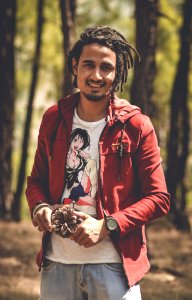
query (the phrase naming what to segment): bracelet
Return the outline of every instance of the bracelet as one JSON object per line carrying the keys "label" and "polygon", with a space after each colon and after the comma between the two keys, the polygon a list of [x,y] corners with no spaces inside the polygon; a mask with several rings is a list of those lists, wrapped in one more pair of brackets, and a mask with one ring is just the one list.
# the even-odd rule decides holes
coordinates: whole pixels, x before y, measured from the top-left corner
{"label": "bracelet", "polygon": [[36,207],[40,205],[39,204],[45,203],[43,201],[40,201],[36,202],[36,203],[33,207],[32,209],[31,216],[33,216],[33,213]]}
{"label": "bracelet", "polygon": [[45,207],[49,207],[49,204],[41,202],[42,203],[39,202],[34,208],[32,214],[33,220],[35,216],[35,215],[39,209]]}

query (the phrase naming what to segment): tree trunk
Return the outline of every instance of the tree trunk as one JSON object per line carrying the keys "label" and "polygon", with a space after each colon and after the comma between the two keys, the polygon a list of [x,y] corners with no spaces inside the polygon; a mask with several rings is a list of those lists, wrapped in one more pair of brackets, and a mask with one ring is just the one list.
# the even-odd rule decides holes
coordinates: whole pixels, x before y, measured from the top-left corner
{"label": "tree trunk", "polygon": [[0,71],[0,145],[1,149],[0,154],[0,218],[6,219],[10,217],[10,211],[11,203],[13,198],[11,188],[11,180],[12,170],[11,166],[12,148],[13,137],[14,119],[14,110],[15,88],[15,81],[14,58],[14,39],[15,35],[16,15],[16,0],[10,0],[8,1],[0,1]]}
{"label": "tree trunk", "polygon": [[170,131],[168,141],[167,167],[166,176],[168,188],[171,195],[171,209],[173,220],[177,228],[185,230],[189,230],[189,224],[187,216],[184,210],[186,206],[186,196],[184,179],[185,177],[186,163],[189,150],[189,114],[187,102],[188,96],[189,73],[190,67],[190,53],[192,42],[192,0],[186,0],[183,6],[183,23],[180,36],[180,57],[177,68],[176,76],[174,81],[170,105],[171,114],[170,127]]}
{"label": "tree trunk", "polygon": [[76,0],[60,0],[61,17],[62,21],[63,40],[64,58],[65,63],[64,66],[64,82],[62,90],[63,90],[63,96],[66,96],[73,93],[73,89],[72,76],[68,69],[68,53],[70,49],[71,49],[74,42],[74,24],[76,8]]}
{"label": "tree trunk", "polygon": [[152,102],[153,88],[153,83],[156,72],[156,65],[155,58],[157,39],[157,31],[159,7],[159,0],[136,0],[136,47],[140,55],[141,60],[140,63],[137,60],[135,64],[135,69],[134,76],[131,89],[131,98],[135,104],[139,106],[142,110],[142,111],[150,116],[153,116],[155,108]]}
{"label": "tree trunk", "polygon": [[36,87],[37,85],[39,67],[40,57],[40,53],[42,41],[42,32],[44,20],[43,21],[43,16],[44,0],[38,0],[38,4],[37,31],[36,46],[34,57],[32,71],[32,77],[29,95],[27,111],[26,119],[24,129],[24,134],[23,138],[22,149],[21,160],[19,169],[17,187],[14,199],[14,201],[12,209],[12,214],[13,218],[17,221],[20,221],[21,217],[21,199],[23,188],[24,183],[26,175],[26,164],[28,153],[28,148],[30,133],[30,129],[32,117],[33,105]]}

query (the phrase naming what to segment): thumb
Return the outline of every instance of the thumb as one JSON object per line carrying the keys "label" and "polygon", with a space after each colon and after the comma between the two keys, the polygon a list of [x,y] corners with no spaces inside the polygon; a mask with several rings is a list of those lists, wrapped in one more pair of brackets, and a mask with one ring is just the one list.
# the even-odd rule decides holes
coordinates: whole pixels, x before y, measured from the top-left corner
{"label": "thumb", "polygon": [[32,220],[32,223],[34,227],[38,226],[38,223],[34,220]]}
{"label": "thumb", "polygon": [[79,211],[74,211],[74,213],[77,217],[83,219],[81,220],[85,220],[89,217],[91,217],[87,214]]}

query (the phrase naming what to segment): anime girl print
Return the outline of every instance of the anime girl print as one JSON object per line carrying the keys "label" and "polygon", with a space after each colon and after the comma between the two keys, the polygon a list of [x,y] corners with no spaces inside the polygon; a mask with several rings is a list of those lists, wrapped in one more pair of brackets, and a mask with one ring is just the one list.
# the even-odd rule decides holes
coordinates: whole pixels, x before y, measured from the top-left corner
{"label": "anime girl print", "polygon": [[87,130],[79,128],[75,128],[71,133],[70,146],[68,153],[66,167],[66,187],[64,195],[63,203],[68,204],[75,201],[78,206],[89,206],[89,211],[91,206],[95,207],[95,201],[97,185],[97,171],[96,160],[91,159],[90,155],[88,152],[90,148],[90,138]]}

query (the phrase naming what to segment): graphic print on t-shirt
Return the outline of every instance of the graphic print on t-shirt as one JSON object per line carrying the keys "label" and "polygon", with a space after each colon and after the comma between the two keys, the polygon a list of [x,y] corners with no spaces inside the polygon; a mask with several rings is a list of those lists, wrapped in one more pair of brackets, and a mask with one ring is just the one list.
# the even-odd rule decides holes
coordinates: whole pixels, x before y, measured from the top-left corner
{"label": "graphic print on t-shirt", "polygon": [[72,131],[70,141],[70,146],[67,157],[66,168],[66,184],[63,202],[64,204],[68,204],[75,200],[75,207],[81,210],[90,214],[95,213],[95,200],[97,188],[97,163],[95,159],[91,158],[89,151],[91,145],[90,138],[88,131],[81,128],[77,128]]}

